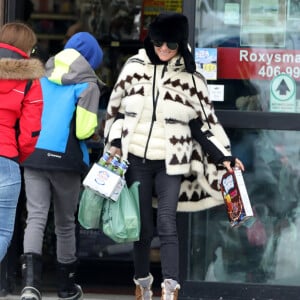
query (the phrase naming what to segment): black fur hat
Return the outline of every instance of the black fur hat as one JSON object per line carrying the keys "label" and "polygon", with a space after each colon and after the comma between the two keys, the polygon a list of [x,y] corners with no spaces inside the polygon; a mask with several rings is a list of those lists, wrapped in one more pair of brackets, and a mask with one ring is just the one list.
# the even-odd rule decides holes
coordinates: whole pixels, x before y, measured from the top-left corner
{"label": "black fur hat", "polygon": [[185,15],[178,13],[161,13],[149,24],[148,34],[144,41],[145,48],[148,55],[152,63],[157,64],[162,63],[155,53],[153,43],[152,45],[152,40],[156,40],[166,42],[177,42],[179,45],[179,52],[183,57],[185,65],[187,72],[193,73],[196,68],[194,58],[188,47],[189,26],[187,17]]}

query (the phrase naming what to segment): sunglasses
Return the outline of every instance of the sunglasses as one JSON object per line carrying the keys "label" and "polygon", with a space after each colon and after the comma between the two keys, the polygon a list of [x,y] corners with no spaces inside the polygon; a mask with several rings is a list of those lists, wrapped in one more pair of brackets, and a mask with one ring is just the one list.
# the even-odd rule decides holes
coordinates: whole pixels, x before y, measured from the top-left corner
{"label": "sunglasses", "polygon": [[157,41],[153,40],[152,42],[155,47],[162,47],[165,42],[167,46],[170,50],[176,50],[178,47],[179,46],[178,43],[174,42],[169,42]]}

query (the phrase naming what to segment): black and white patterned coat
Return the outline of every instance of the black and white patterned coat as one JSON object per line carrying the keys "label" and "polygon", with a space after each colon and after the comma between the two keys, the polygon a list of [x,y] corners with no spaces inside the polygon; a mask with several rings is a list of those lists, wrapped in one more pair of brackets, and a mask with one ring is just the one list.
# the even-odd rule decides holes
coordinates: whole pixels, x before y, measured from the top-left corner
{"label": "black and white patterned coat", "polygon": [[[147,150],[146,157],[150,159],[160,159],[163,154],[166,164],[166,170],[168,174],[182,174],[183,176],[178,207],[178,211],[198,211],[219,205],[223,203],[222,197],[219,188],[219,180],[224,171],[222,167],[215,164],[203,151],[201,145],[192,138],[188,122],[199,117],[204,121],[202,127],[198,129],[210,133],[210,141],[226,156],[230,155],[230,142],[223,128],[216,117],[213,106],[209,99],[206,83],[202,76],[198,73],[192,74],[185,72],[183,60],[180,56],[175,57],[166,64],[152,65],[144,49],[140,49],[138,54],[128,59],[123,68],[113,89],[107,109],[107,117],[104,134],[107,142],[106,147],[110,147],[110,142],[117,139],[121,139],[122,155],[125,159],[130,152],[141,157],[139,148],[143,149],[150,132],[150,126],[146,127],[141,126],[145,122],[144,118],[152,118],[154,110],[164,127],[160,132],[158,128],[153,138],[157,138],[158,149],[152,146]],[[137,128],[146,128],[137,134],[136,133]],[[131,147],[132,143],[137,147]],[[196,89],[193,81],[194,76]],[[152,108],[156,106],[156,110]],[[163,149],[159,149],[162,145]]]}

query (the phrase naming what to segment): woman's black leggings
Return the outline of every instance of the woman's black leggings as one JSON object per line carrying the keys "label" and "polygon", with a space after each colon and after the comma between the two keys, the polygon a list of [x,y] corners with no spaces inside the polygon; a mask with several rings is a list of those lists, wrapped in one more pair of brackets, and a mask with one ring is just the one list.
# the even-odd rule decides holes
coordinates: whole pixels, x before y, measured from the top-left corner
{"label": "woman's black leggings", "polygon": [[153,191],[158,199],[157,216],[157,231],[160,241],[160,252],[162,272],[163,279],[172,279],[178,281],[179,273],[179,253],[176,218],[176,213],[181,180],[181,175],[166,175],[165,160],[158,160],[154,161],[150,160],[143,161],[143,159],[129,154],[128,159],[130,163],[126,176],[127,183],[129,186],[135,181],[140,181],[139,190],[140,209],[141,221],[141,227],[140,240],[134,243],[134,256],[135,278],[143,278],[148,276],[150,271],[150,248],[154,230],[154,226],[152,202]]}

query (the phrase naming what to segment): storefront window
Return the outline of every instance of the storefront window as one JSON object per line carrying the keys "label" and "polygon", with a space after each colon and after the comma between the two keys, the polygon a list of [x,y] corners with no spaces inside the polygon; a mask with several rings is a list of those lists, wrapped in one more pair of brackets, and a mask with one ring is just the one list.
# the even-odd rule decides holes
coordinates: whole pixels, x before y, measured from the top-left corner
{"label": "storefront window", "polygon": [[198,66],[207,79],[211,90],[211,97],[217,109],[229,109],[247,111],[279,112],[300,113],[299,99],[300,63],[300,6],[297,0],[264,0],[224,1],[208,0],[203,1],[197,0],[196,5],[195,36],[195,55]]}
{"label": "storefront window", "polygon": [[228,221],[225,206],[221,205],[207,211],[191,214],[190,218],[191,226],[189,262],[188,279],[206,281],[256,283],[291,285],[300,285],[300,207],[299,203],[300,183],[300,154],[299,145],[294,142],[300,140],[300,132],[296,131],[264,130],[248,130],[237,129],[228,131],[232,143],[233,152],[244,161],[246,168],[244,178],[256,219],[255,224],[249,227],[242,225],[236,228],[231,228]]}
{"label": "storefront window", "polygon": [[[277,127],[281,116],[298,116],[294,113],[300,113],[300,30],[300,1],[290,0],[197,0],[195,20],[195,56],[197,64],[208,83],[211,97],[217,112],[227,116],[245,115],[244,111],[249,112],[248,117],[264,116],[269,119],[256,128],[255,124],[248,128],[245,122],[241,127],[238,122],[231,121],[230,129],[225,127],[232,144],[232,153],[244,162],[246,169],[244,177],[249,196],[255,215],[255,223],[251,226],[242,225],[237,228],[232,228],[229,223],[224,204],[208,210],[189,214],[190,229],[188,245],[188,266],[187,279],[210,282],[251,283],[300,286],[300,207],[299,203],[300,185],[300,148],[299,144],[300,132],[297,126],[292,130],[280,130],[284,127]],[[273,125],[267,124],[271,120]],[[276,115],[276,120],[271,119]]]}

